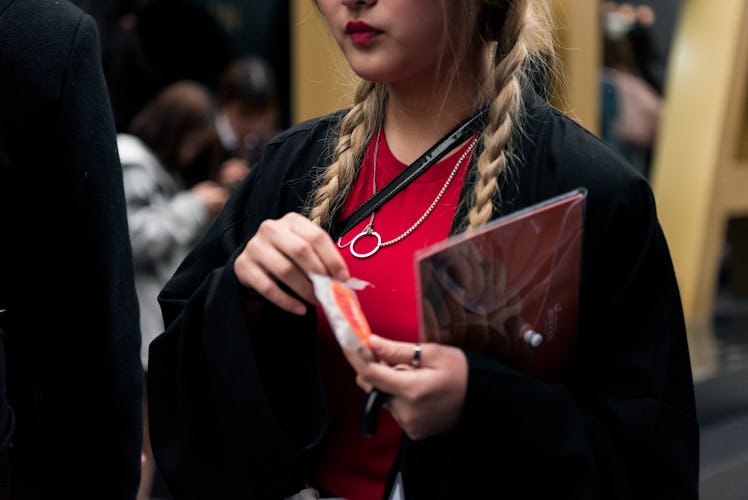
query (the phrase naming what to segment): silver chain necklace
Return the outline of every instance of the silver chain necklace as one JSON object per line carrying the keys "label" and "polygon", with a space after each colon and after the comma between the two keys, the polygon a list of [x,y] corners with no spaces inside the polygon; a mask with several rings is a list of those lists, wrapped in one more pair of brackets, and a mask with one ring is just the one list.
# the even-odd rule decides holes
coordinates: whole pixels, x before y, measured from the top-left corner
{"label": "silver chain necklace", "polygon": [[[350,241],[346,244],[342,244],[342,236],[338,238],[337,244],[340,249],[348,247],[352,255],[358,258],[366,258],[375,254],[380,248],[394,244],[402,240],[414,231],[431,213],[439,202],[451,183],[461,165],[473,149],[479,140],[479,136],[477,136],[459,158],[441,189],[433,201],[423,214],[408,229],[398,236],[388,241],[382,241],[381,235],[373,229],[373,224],[376,212],[372,212],[367,226]],[[355,246],[358,241],[366,236],[370,236],[376,238],[376,244],[369,252],[361,253],[356,251]],[[377,161],[381,135],[381,127],[377,134],[373,162],[373,196],[377,193],[376,185],[377,171]]]}

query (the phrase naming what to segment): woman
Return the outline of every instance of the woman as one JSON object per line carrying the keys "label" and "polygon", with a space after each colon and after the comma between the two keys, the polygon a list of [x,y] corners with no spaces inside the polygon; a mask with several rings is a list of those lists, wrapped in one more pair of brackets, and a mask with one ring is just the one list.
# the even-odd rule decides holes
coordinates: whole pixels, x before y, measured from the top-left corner
{"label": "woman", "polygon": [[[353,70],[362,78],[352,108],[293,127],[268,144],[266,154],[159,296],[168,330],[152,344],[149,392],[157,402],[150,413],[155,457],[175,497],[283,498],[293,494],[369,498],[697,498],[698,432],[683,317],[672,267],[648,183],[606,145],[551,107],[534,88],[544,85],[545,64],[553,59],[545,1],[318,0],[318,6]],[[588,189],[578,342],[574,361],[560,382],[542,382],[480,353],[432,342],[418,346],[412,263],[414,251],[458,231],[479,227],[492,219],[577,187]],[[375,336],[372,344],[377,363],[340,350],[316,302],[309,273],[373,283],[358,295]],[[444,136],[472,116],[483,125],[463,138],[440,161],[348,231],[331,238],[329,231]],[[372,387],[391,394],[376,435],[365,439],[358,430],[361,410]]]}

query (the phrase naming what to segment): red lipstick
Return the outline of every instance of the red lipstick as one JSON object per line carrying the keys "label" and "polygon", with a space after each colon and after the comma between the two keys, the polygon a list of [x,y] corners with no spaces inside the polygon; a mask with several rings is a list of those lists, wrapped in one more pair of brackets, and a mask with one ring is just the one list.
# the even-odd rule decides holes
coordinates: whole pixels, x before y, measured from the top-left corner
{"label": "red lipstick", "polygon": [[373,39],[382,32],[359,20],[351,20],[346,25],[346,33],[349,34],[354,45],[363,46],[370,44]]}

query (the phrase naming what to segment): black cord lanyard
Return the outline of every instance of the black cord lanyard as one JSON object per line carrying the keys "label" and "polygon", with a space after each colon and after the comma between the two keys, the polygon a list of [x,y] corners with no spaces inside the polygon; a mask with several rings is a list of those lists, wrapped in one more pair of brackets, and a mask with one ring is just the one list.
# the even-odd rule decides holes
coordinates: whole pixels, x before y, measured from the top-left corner
{"label": "black cord lanyard", "polygon": [[[457,145],[485,126],[485,117],[489,108],[482,108],[462,122],[440,140],[436,144],[354,211],[344,220],[334,226],[331,232],[333,239],[337,239],[355,226],[429,168],[436,163]],[[368,438],[376,433],[381,407],[389,401],[390,395],[374,387],[369,394],[362,415],[360,425],[362,434]]]}
{"label": "black cord lanyard", "polygon": [[483,128],[488,108],[482,108],[464,121],[459,124],[433,146],[370,198],[352,212],[347,218],[333,226],[331,233],[333,240],[337,240],[341,236],[349,231],[365,218],[391,198],[442,158],[457,145],[461,143],[477,131]]}

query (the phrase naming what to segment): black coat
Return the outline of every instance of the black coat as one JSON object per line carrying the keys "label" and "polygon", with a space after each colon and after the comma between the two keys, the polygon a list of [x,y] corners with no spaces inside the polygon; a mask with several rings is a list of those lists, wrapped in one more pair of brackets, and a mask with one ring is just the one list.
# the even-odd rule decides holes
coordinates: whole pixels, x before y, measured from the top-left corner
{"label": "black coat", "polygon": [[0,328],[5,332],[7,367],[7,398],[17,417],[10,458],[13,498],[133,499],[139,483],[142,416],[143,373],[139,355],[140,334],[122,179],[112,115],[101,66],[98,32],[94,20],[65,0],[0,0],[0,310]]}
{"label": "black coat", "polygon": [[[510,212],[583,185],[589,192],[586,213],[578,344],[572,370],[560,383],[545,383],[524,375],[499,362],[468,351],[469,373],[466,401],[458,428],[446,434],[415,443],[404,437],[397,465],[402,472],[406,498],[433,498],[697,499],[699,438],[685,329],[677,284],[649,185],[605,144],[535,96],[529,96],[528,117],[511,178],[503,192],[503,212]],[[329,138],[341,115],[336,114],[293,127],[267,146],[265,157],[233,197],[218,219],[163,290],[160,299],[168,330],[150,345],[149,384],[150,422],[156,461],[176,498],[281,498],[301,488],[313,451],[325,439],[327,412],[320,371],[313,311],[303,318],[287,314],[239,286],[233,271],[232,261],[263,219],[303,210],[314,169],[328,164]]]}

